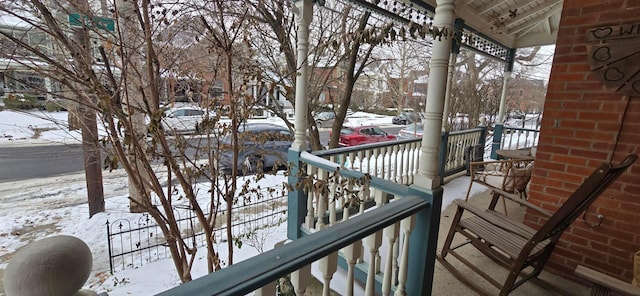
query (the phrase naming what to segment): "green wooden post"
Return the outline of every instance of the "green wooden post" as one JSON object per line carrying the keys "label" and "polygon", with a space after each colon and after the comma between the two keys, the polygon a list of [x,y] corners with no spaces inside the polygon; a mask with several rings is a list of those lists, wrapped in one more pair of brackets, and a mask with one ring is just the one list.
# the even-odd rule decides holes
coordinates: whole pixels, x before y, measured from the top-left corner
{"label": "green wooden post", "polygon": [[497,150],[500,149],[501,141],[504,128],[503,124],[501,123],[497,123],[494,128],[493,140],[492,145],[491,158],[494,159],[498,159]]}
{"label": "green wooden post", "polygon": [[300,162],[300,151],[290,148],[288,152],[288,161],[290,165],[290,173],[288,177],[288,184],[294,189],[288,192],[288,202],[287,237],[291,240],[295,240],[302,237],[301,225],[303,224],[306,214],[306,207],[307,197],[303,189],[298,186],[301,175],[305,173],[304,170],[301,170],[302,162]]}
{"label": "green wooden post", "polygon": [[417,213],[416,218],[416,223],[410,237],[408,276],[406,286],[407,295],[431,295],[433,284],[438,234],[439,228],[443,194],[442,186],[432,190],[412,185],[411,184],[408,195],[418,196],[428,201],[430,206]]}
{"label": "green wooden post", "polygon": [[449,149],[448,148],[449,142],[448,144],[449,131],[443,131],[441,137],[440,147],[439,152],[439,160],[438,173],[441,179],[441,183],[444,183],[445,171],[445,167]]}

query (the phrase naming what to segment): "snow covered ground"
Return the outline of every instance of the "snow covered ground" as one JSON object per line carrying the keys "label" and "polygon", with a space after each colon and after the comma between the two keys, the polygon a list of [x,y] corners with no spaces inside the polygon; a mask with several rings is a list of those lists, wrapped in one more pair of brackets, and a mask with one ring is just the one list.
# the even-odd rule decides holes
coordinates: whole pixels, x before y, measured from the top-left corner
{"label": "snow covered ground", "polygon": [[[180,284],[171,261],[167,259],[149,263],[137,268],[130,268],[110,274],[107,245],[106,222],[118,219],[136,220],[140,214],[128,213],[128,191],[125,173],[117,170],[112,172],[103,172],[106,212],[95,215],[89,220],[84,173],[62,176],[0,183],[0,276],[15,251],[32,241],[50,236],[63,234],[75,236],[83,240],[91,248],[93,255],[93,270],[85,288],[99,292],[108,292],[110,296],[123,295],[152,295]],[[67,112],[48,113],[39,111],[27,113],[8,111],[0,111],[0,145],[34,145],[48,143],[77,143],[80,137],[79,133],[66,131]],[[443,203],[445,208],[454,198],[464,198],[469,181],[467,177],[460,177],[445,185],[445,199]],[[356,112],[348,118],[349,125],[389,125],[392,117],[373,115],[362,112]],[[277,227],[266,230],[261,234],[265,236],[264,247],[268,249],[286,238],[286,225],[283,223]],[[246,245],[234,251],[234,263],[258,254],[257,248]],[[196,278],[206,274],[205,256],[201,255],[196,260],[193,277]],[[263,186],[278,185],[285,181],[284,176],[274,176],[264,180]],[[220,258],[227,258],[226,243],[219,245]],[[475,186],[475,190],[481,191],[480,186]],[[1,285],[0,280],[0,295],[3,295]]]}

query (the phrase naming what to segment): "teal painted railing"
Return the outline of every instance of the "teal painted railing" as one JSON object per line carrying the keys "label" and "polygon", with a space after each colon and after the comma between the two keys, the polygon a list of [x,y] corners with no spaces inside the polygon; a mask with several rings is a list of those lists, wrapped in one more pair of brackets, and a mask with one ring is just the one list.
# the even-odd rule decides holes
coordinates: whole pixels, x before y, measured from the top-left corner
{"label": "teal painted railing", "polygon": [[[163,295],[240,295],[256,290],[256,295],[275,295],[275,280],[322,258],[324,267],[334,257],[361,282],[378,293],[382,290],[404,289],[407,295],[426,295],[431,294],[442,196],[442,189],[428,190],[411,184],[419,164],[421,139],[410,139],[309,153],[289,150],[291,169],[288,182],[291,187],[288,202],[287,236],[292,242],[278,248],[165,292]],[[484,143],[485,128],[478,128],[459,132],[443,133],[440,164],[442,176],[462,170],[464,166],[464,147]],[[363,255],[363,238],[369,251],[369,257]],[[333,255],[341,251],[340,259]],[[356,259],[363,262],[354,265]]]}
{"label": "teal painted railing", "polygon": [[483,126],[472,129],[452,132],[443,132],[442,135],[439,164],[440,176],[443,178],[465,170],[466,166],[465,151],[467,147],[479,145],[483,147],[485,146],[487,129]]}
{"label": "teal painted railing", "polygon": [[525,128],[508,127],[501,124],[496,124],[493,133],[493,138],[491,150],[491,159],[498,159],[497,150],[502,149],[522,149],[534,147],[538,145],[540,130],[537,129]]}
{"label": "teal painted railing", "polygon": [[[361,282],[368,283],[364,286],[379,292],[383,289],[392,290],[399,289],[406,290],[409,295],[421,295],[425,292],[429,294],[431,289],[438,229],[442,199],[442,190],[431,191],[414,185],[407,186],[365,173],[346,169],[339,164],[325,158],[336,158],[346,150],[322,152],[317,152],[318,156],[303,151],[297,159],[296,152],[290,150],[289,160],[292,165],[301,168],[293,171],[289,178],[290,185],[299,190],[291,192],[289,202],[289,217],[288,222],[289,238],[293,240],[302,237],[309,233],[321,232],[346,222],[355,213],[362,215],[366,214],[367,203],[378,211],[408,195],[416,195],[434,205],[419,212],[410,222],[396,223],[395,230],[384,229],[384,235],[387,240],[385,255],[379,250],[383,229],[379,229],[378,238],[369,243],[370,253],[368,258],[361,253],[350,259],[346,256],[340,256],[341,265],[347,270],[352,270],[351,274]],[[387,164],[380,156],[366,161],[373,168],[375,162],[379,162],[377,173],[386,171],[381,167]],[[371,264],[377,256],[383,264]],[[408,241],[404,238],[401,243],[400,237],[411,237]],[[355,259],[361,262],[355,265]],[[380,270],[384,264],[385,271]]]}
{"label": "teal painted railing", "polygon": [[[242,295],[256,291],[256,295],[276,295],[277,280],[290,274],[291,283],[297,293],[304,291],[311,276],[310,264],[317,261],[320,271],[332,277],[337,263],[338,251],[351,262],[348,269],[347,281],[354,285],[354,264],[357,259],[375,258],[377,254],[385,255],[382,239],[386,248],[385,272],[376,271],[376,264],[369,265],[365,289],[367,295],[373,295],[375,287],[389,291],[399,289],[409,295],[427,295],[431,293],[442,195],[442,190],[430,191],[417,187],[403,185],[355,171],[347,170],[323,158],[308,153],[290,150],[291,163],[300,169],[293,179],[299,179],[291,186],[310,193],[311,188],[303,189],[294,185],[315,184],[319,181],[305,174],[306,167],[313,166],[340,177],[333,180],[361,180],[353,187],[369,193],[365,188],[377,188],[376,200],[380,204],[372,209],[321,229],[309,229],[299,238],[280,247],[164,292],[159,295]],[[298,200],[290,199],[289,209],[290,217],[303,217],[294,213],[301,208],[296,205],[307,201],[303,198]],[[395,271],[391,268],[394,248],[397,244],[399,262]],[[291,219],[287,223],[293,223],[299,230],[306,221]],[[359,256],[365,246],[369,256]],[[382,278],[382,284],[376,285],[375,278]],[[314,180],[310,184],[304,180]]]}

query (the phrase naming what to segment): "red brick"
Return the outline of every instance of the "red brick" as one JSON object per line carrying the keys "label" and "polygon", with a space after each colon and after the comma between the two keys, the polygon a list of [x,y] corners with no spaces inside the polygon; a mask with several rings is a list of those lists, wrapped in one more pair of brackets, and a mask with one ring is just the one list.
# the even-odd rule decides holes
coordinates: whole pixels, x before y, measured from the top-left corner
{"label": "red brick", "polygon": [[617,112],[616,113],[610,112],[603,112],[602,110],[598,110],[598,112],[588,111],[582,111],[578,114],[578,118],[579,120],[592,121],[599,121],[597,122],[604,121],[618,122],[621,118],[621,114]]}
{"label": "red brick", "polygon": [[566,231],[563,235],[563,242],[568,242],[572,244],[574,243],[580,245],[588,245],[586,244],[590,241],[584,237],[573,233],[567,232]]}
{"label": "red brick", "polygon": [[566,72],[585,72],[590,71],[590,67],[588,64],[584,63],[579,63],[577,64],[572,64],[568,65],[568,70],[567,68]]}
{"label": "red brick", "polygon": [[[618,209],[601,208],[600,211],[601,214],[610,219],[626,221],[632,221],[636,220],[637,222],[638,217],[637,213],[629,212],[623,212]],[[627,238],[625,239],[631,240],[631,238]]]}
{"label": "red brick", "polygon": [[573,148],[575,149],[571,149],[571,155],[588,158],[593,159],[599,159],[604,160],[607,158],[608,154],[607,152],[596,151],[592,150],[582,149]]}
{"label": "red brick", "polygon": [[[582,94],[582,98],[586,101],[596,101],[600,102],[605,101],[609,102],[611,101],[615,101],[619,99],[619,95],[618,95],[614,93],[597,92],[599,93],[591,92],[587,92],[589,93],[584,93]],[[588,71],[590,70],[585,70]]]}
{"label": "red brick", "polygon": [[611,245],[621,249],[628,250],[629,250],[630,253],[638,251],[638,244],[637,246],[634,242],[616,239],[612,239],[611,241]]}
{"label": "red brick", "polygon": [[598,81],[590,81],[592,82],[572,83],[567,83],[565,87],[565,91],[605,91],[602,83]]}
{"label": "red brick", "polygon": [[[594,100],[590,101],[586,100],[563,100],[562,105],[563,109],[570,110],[580,111],[585,110],[591,111],[594,110],[600,110],[602,105],[600,101]],[[577,111],[576,114],[578,114]]]}
{"label": "red brick", "polygon": [[584,167],[576,166],[572,166],[567,169],[568,174],[569,173],[570,173],[585,177],[591,174],[594,170],[594,168],[589,167],[591,166]]}

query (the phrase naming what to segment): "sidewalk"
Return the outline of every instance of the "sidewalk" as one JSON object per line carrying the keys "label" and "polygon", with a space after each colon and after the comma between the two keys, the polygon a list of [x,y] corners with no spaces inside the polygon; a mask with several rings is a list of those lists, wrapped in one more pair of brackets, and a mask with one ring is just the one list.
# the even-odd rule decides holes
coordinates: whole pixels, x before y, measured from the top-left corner
{"label": "sidewalk", "polygon": [[[476,295],[476,293],[456,278],[436,260],[432,295],[436,296],[441,295]],[[506,275],[506,270],[483,255],[483,254],[471,247],[463,247],[457,250],[473,263],[483,267],[484,270],[491,274],[495,274],[497,279],[502,280]],[[590,295],[589,288],[582,285],[565,279],[557,275],[543,271],[540,277],[556,286],[576,295]],[[440,251],[450,227],[456,208],[455,204],[451,204],[442,211],[438,241],[438,247],[437,252],[441,252]],[[510,294],[515,296],[526,295],[558,295],[558,294],[534,284],[528,281]],[[480,206],[486,207],[491,199],[489,190],[483,192],[470,197],[470,202]],[[525,209],[513,203],[507,202],[508,215],[517,219],[522,219]],[[489,291],[497,291],[493,286],[478,276],[476,282]],[[451,261],[455,267],[462,266],[462,271],[470,270],[465,266],[454,259]]]}

